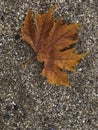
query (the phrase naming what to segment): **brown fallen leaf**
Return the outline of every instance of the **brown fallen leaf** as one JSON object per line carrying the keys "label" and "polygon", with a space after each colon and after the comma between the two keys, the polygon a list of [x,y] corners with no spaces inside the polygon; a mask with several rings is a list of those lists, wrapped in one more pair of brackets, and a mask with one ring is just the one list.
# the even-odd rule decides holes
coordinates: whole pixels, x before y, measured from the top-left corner
{"label": "brown fallen leaf", "polygon": [[77,42],[77,29],[79,28],[79,24],[75,23],[71,24],[66,24],[62,25],[62,21],[61,18],[56,21],[58,22],[54,22],[53,19],[52,14],[54,7],[52,7],[45,13],[41,15],[40,15],[37,13],[35,13],[35,15],[34,19],[35,23],[32,23],[32,18],[30,12],[30,10],[27,11],[27,14],[25,19],[24,24],[21,29],[22,37],[22,39],[28,43],[34,50],[37,56],[38,61],[43,62],[44,62],[44,69],[43,67],[42,75],[47,78],[48,82],[52,84],[58,84],[62,85],[69,86],[67,75],[66,73],[61,70],[64,69],[65,69],[69,71],[73,71],[75,70],[74,67],[79,63],[77,62],[87,54],[78,54],[75,52],[75,48],[70,49],[69,47]]}

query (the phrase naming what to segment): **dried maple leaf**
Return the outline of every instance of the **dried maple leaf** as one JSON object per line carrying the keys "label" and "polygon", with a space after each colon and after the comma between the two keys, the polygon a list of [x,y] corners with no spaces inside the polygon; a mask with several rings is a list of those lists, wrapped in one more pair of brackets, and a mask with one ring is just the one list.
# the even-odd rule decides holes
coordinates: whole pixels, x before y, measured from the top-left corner
{"label": "dried maple leaf", "polygon": [[[77,41],[77,35],[76,37],[78,26],[79,28],[79,24],[75,23],[71,24],[66,24],[62,25],[62,23],[61,19],[58,19],[57,22],[54,22],[53,19],[52,14],[54,7],[52,7],[45,13],[41,15],[35,13],[35,17],[34,19],[35,23],[33,25],[32,20],[32,18],[30,12],[30,10],[27,11],[27,14],[24,22],[24,26],[22,26],[21,31],[22,35],[22,39],[28,43],[34,50],[37,56],[38,61],[43,62],[44,62],[44,67],[42,73],[42,75],[46,77],[49,83],[54,84],[59,84],[69,86],[67,75],[66,73],[61,70],[64,69],[65,69],[69,71],[74,71],[74,67],[77,65],[79,60],[85,56],[85,54],[78,54],[75,52],[75,48],[70,49],[67,48],[71,46],[69,45],[75,44]],[[66,48],[68,49],[65,49]]]}

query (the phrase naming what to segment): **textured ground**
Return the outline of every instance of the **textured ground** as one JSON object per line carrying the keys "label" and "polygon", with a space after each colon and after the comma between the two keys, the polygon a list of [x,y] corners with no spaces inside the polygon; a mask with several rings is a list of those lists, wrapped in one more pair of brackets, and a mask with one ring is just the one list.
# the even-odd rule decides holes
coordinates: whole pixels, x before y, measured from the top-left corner
{"label": "textured ground", "polygon": [[[0,130],[98,130],[98,9],[98,5],[97,0],[63,0],[66,1],[62,3],[62,0],[46,0],[45,2],[37,0],[0,0],[0,81],[0,108]],[[90,52],[80,63],[76,68],[76,73],[69,73],[69,79],[71,87],[69,88],[62,86],[54,85],[56,86],[49,85],[44,78],[40,75],[43,65],[33,58],[35,55],[33,51],[26,43],[21,40],[20,27],[23,23],[26,11],[29,6],[32,11],[37,11],[41,12],[46,11],[53,3],[58,3],[59,7],[54,13],[54,17],[58,18],[59,16],[63,17],[64,22],[77,22],[81,23],[81,27],[79,30],[79,43],[77,47],[78,52]],[[25,68],[22,67],[23,63],[27,62],[29,59],[30,61]]]}

